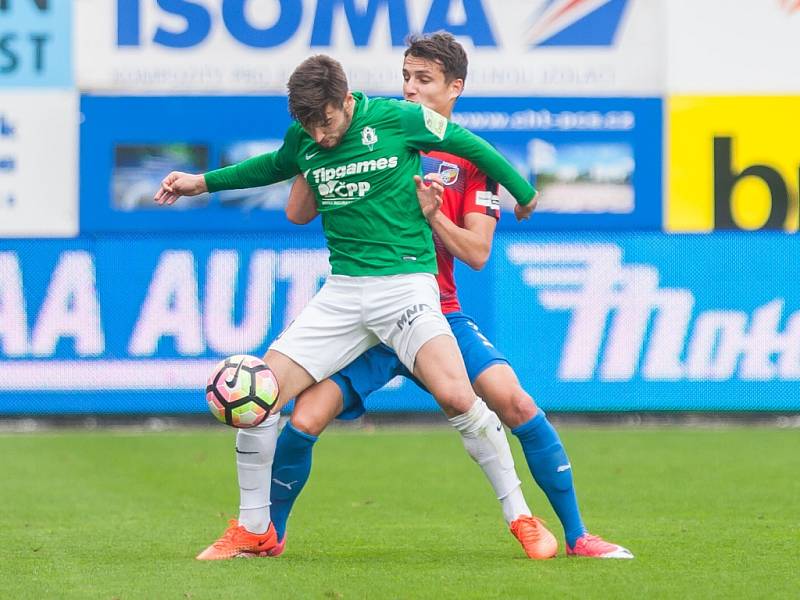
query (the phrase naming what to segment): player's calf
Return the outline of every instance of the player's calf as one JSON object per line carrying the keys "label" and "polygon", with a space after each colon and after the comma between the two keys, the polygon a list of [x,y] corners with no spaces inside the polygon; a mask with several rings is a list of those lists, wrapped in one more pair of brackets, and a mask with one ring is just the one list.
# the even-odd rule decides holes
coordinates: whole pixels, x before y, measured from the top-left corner
{"label": "player's calf", "polygon": [[531,512],[521,491],[521,484],[516,472],[513,459],[505,432],[496,414],[490,411],[482,400],[476,399],[468,412],[449,419],[451,423],[461,434],[463,444],[468,453],[483,470],[502,506],[505,520],[509,524],[522,516],[530,516]]}

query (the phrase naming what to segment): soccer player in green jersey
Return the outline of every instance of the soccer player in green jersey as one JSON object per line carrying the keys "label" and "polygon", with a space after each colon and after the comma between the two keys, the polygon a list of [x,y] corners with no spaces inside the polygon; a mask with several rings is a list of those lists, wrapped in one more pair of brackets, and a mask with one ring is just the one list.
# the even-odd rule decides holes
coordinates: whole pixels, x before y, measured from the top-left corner
{"label": "soccer player in green jersey", "polygon": [[[430,152],[423,157],[423,169],[431,178],[445,172],[440,201],[421,193],[420,204],[434,231],[439,268],[438,279],[442,311],[450,324],[476,393],[519,440],[533,478],[548,498],[564,529],[567,555],[600,558],[633,558],[631,551],[589,533],[583,523],[575,489],[570,461],[556,430],[523,387],[509,361],[480,330],[478,323],[461,311],[452,262],[457,258],[474,269],[481,269],[489,257],[499,213],[495,185],[465,160],[442,152]],[[304,391],[295,401],[293,413],[278,438],[273,469],[271,515],[280,543],[269,555],[278,556],[286,546],[288,517],[311,472],[312,450],[319,436],[333,419],[353,419],[365,413],[367,398],[395,377],[410,375],[390,349],[379,344],[329,379]],[[449,33],[440,32],[409,38],[403,61],[403,95],[408,101],[423,103],[449,119],[463,90],[468,70],[468,58],[462,45]],[[488,474],[510,530],[530,558],[550,558],[557,552],[557,540],[530,512],[520,489],[520,481],[495,479]],[[299,224],[308,223],[318,215],[312,192],[303,179],[296,179],[286,207],[287,218]],[[497,454],[513,461],[505,442],[498,438]]]}
{"label": "soccer player in green jersey", "polygon": [[[302,174],[314,192],[330,254],[332,273],[312,300],[269,348],[264,358],[279,383],[279,395],[272,414],[260,427],[238,431],[236,446],[240,494],[240,514],[221,538],[197,557],[203,559],[220,559],[243,555],[266,555],[279,543],[270,519],[270,483],[280,407],[303,390],[335,373],[380,341],[392,348],[406,367],[424,384],[451,419],[458,417],[466,445],[486,444],[488,455],[497,458],[492,446],[494,422],[488,409],[472,390],[461,355],[439,304],[439,291],[435,280],[436,260],[430,227],[420,208],[414,178],[421,172],[419,152],[439,149],[466,158],[508,190],[518,200],[517,218],[527,218],[533,209],[534,188],[487,143],[426,106],[350,92],[341,64],[320,54],[304,61],[289,79],[289,109],[296,121],[289,127],[281,149],[205,174],[169,173],[155,197],[156,202],[170,204],[183,195],[266,185]],[[511,468],[497,460],[498,477]]]}

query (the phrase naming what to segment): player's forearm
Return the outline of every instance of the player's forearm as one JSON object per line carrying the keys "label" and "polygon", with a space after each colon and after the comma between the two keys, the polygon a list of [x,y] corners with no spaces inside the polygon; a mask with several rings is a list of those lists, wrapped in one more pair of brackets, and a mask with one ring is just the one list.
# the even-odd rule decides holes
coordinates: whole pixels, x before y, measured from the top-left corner
{"label": "player's forearm", "polygon": [[431,227],[444,245],[448,252],[475,270],[479,270],[484,267],[491,253],[491,241],[476,233],[455,224],[440,211],[437,211],[429,221]]}
{"label": "player's forearm", "polygon": [[441,149],[469,160],[483,172],[506,188],[520,205],[526,205],[531,202],[535,194],[535,190],[525,178],[520,175],[513,165],[486,141],[465,129],[451,122],[449,134],[442,142]]}
{"label": "player's forearm", "polygon": [[204,176],[208,192],[215,192],[224,190],[241,189],[264,186],[288,178],[281,177],[271,165],[273,161],[272,157],[274,153],[271,153],[250,158],[237,164],[206,172]]}

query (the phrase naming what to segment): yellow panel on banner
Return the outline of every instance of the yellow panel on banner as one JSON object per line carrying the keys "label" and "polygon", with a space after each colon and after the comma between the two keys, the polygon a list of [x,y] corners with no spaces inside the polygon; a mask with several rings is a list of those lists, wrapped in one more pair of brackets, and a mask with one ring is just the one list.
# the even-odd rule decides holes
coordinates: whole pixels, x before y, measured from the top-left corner
{"label": "yellow panel on banner", "polygon": [[764,229],[798,231],[798,190],[800,183],[800,97],[715,97],[675,96],[668,101],[669,127],[669,187],[666,210],[666,227],[669,231],[690,232],[732,229],[751,230]]}

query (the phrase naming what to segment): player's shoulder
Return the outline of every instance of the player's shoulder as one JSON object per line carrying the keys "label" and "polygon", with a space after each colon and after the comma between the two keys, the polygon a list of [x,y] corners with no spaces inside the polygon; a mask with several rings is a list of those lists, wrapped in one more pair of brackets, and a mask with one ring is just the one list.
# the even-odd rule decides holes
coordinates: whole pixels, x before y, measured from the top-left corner
{"label": "player's shoulder", "polygon": [[466,174],[473,176],[477,176],[482,175],[481,171],[470,161],[468,159],[443,151],[434,150],[425,154],[438,162],[445,162],[457,166]]}
{"label": "player's shoulder", "polygon": [[369,110],[378,112],[391,113],[401,115],[415,112],[419,112],[420,108],[417,104],[400,99],[385,97],[372,97],[367,100],[369,103]]}
{"label": "player's shoulder", "polygon": [[291,123],[286,132],[285,137],[285,141],[297,143],[305,136],[310,138],[299,122],[295,120]]}

